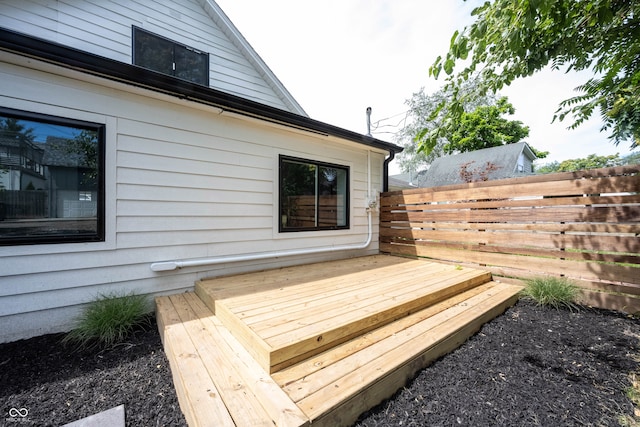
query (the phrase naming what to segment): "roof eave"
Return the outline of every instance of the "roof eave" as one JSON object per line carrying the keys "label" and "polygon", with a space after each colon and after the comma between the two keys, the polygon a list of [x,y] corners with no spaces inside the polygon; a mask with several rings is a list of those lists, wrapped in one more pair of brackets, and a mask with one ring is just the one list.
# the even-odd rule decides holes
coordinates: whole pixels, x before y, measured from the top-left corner
{"label": "roof eave", "polygon": [[300,115],[187,81],[77,49],[10,30],[0,28],[0,49],[104,78],[178,97],[178,98],[209,105],[231,112],[290,127],[341,138],[375,148],[397,153],[403,151],[402,147],[371,137],[341,128]]}
{"label": "roof eave", "polygon": [[233,23],[215,1],[209,0],[199,0],[208,16],[217,24],[234,45],[257,70],[273,90],[280,96],[284,103],[296,113],[308,117],[308,115],[301,106],[272,71]]}
{"label": "roof eave", "polygon": [[524,152],[526,151],[529,155],[528,157],[533,161],[537,159],[537,157],[535,153],[527,142],[524,142],[523,151]]}

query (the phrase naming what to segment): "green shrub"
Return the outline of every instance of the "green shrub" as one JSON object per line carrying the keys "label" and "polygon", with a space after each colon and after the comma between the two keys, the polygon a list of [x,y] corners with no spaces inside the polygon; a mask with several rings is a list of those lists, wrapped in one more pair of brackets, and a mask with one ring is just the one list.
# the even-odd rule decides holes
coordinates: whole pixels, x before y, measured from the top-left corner
{"label": "green shrub", "polygon": [[521,295],[525,298],[533,300],[540,305],[551,306],[555,308],[565,307],[570,309],[577,308],[574,302],[579,288],[566,279],[555,277],[543,277],[526,280],[526,287],[521,291]]}
{"label": "green shrub", "polygon": [[[621,415],[618,420],[620,425],[624,427],[640,427],[640,373],[633,372],[628,376],[632,385],[626,389],[626,394],[633,404],[634,408],[634,415]],[[633,359],[637,362],[637,357]]]}
{"label": "green shrub", "polygon": [[108,347],[123,341],[136,327],[149,325],[150,321],[149,310],[147,299],[144,295],[111,293],[111,294],[100,294],[97,299],[90,303],[77,318],[77,327],[65,336],[64,342],[75,342],[87,347],[98,345]]}

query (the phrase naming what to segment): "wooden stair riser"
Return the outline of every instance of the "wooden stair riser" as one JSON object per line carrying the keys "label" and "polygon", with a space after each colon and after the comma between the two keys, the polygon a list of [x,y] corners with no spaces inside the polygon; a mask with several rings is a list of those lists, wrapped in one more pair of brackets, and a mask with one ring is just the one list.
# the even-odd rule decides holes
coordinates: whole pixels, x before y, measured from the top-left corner
{"label": "wooden stair riser", "polygon": [[[314,312],[308,313],[308,318],[303,318],[305,325],[298,325],[295,331],[291,333],[291,325],[297,324],[291,319],[281,328],[273,326],[267,330],[256,331],[227,307],[226,300],[215,301],[217,316],[247,348],[264,369],[272,373],[338,345],[356,336],[361,335],[431,305],[436,304],[452,296],[489,281],[491,277],[490,273],[466,270],[452,272],[453,276],[441,280],[437,279],[429,286],[424,287],[421,293],[416,291],[417,295],[405,291],[384,289],[388,293],[377,296],[372,300],[359,300],[349,304],[342,301],[344,308],[335,309],[335,317],[327,319],[325,310],[314,318]],[[395,299],[394,305],[389,307],[389,299]],[[260,331],[264,331],[267,335],[280,334],[276,336],[263,336]],[[363,315],[363,312],[370,312],[370,315]],[[413,286],[419,288],[419,284]]]}
{"label": "wooden stair riser", "polygon": [[[339,326],[334,326],[329,323],[325,322],[325,332],[297,339],[294,344],[285,344],[282,339],[277,341],[271,340],[267,341],[273,349],[270,355],[271,373],[298,362],[302,357],[307,358],[343,343],[356,336],[361,335],[404,317],[431,305],[436,304],[456,294],[477,286],[490,280],[490,275],[481,275],[440,289],[436,292],[406,302],[395,307],[375,312],[371,316],[353,318],[346,322],[341,319],[333,319]],[[316,324],[302,329],[316,330],[319,324]],[[344,316],[358,312],[355,307]],[[374,312],[375,307],[371,307]]]}
{"label": "wooden stair riser", "polygon": [[[482,325],[502,313],[518,299],[512,292],[506,291],[502,295],[498,295],[493,298],[495,304],[487,308],[474,307],[470,312],[460,316],[450,325],[443,325],[436,331],[415,338],[416,348],[423,347],[414,353],[405,346],[400,346],[378,359],[367,367],[361,367],[357,373],[352,373],[325,387],[323,392],[318,392],[314,396],[298,402],[299,407],[313,420],[313,425],[347,426],[352,424],[360,414],[392,395],[420,370],[438,358],[454,350],[480,329]],[[336,399],[336,389],[340,389],[343,395],[353,396],[349,399]],[[362,388],[362,378],[367,380],[367,388]],[[342,406],[346,404],[351,406],[350,411]],[[389,369],[391,359],[393,362],[393,369]]]}
{"label": "wooden stair riser", "polygon": [[324,352],[312,357],[304,359],[298,363],[272,374],[272,378],[290,393],[287,386],[304,377],[306,378],[338,361],[351,356],[384,339],[442,312],[459,304],[494,287],[496,283],[487,283],[473,288],[414,314],[406,317],[362,335],[359,339],[354,339],[337,346],[330,351]]}
{"label": "wooden stair riser", "polygon": [[253,357],[266,372],[270,373],[270,355],[273,350],[262,338],[244,324],[241,319],[231,312],[223,305],[217,303],[216,313],[215,315],[220,321],[244,347]]}
{"label": "wooden stair riser", "polygon": [[333,381],[338,381],[353,371],[353,365],[364,366],[377,362],[381,354],[385,355],[394,351],[395,348],[405,346],[415,340],[417,336],[428,334],[455,321],[457,317],[466,315],[475,306],[486,304],[491,305],[494,300],[512,286],[493,283],[493,285],[485,287],[482,292],[475,295],[471,292],[465,294],[456,304],[452,305],[442,302],[442,309],[436,305],[379,329],[379,339],[349,358],[344,358],[326,363],[323,370],[306,374],[296,381],[290,381],[286,384],[281,384],[286,392],[297,402],[317,393],[320,389]]}
{"label": "wooden stair riser", "polygon": [[[276,305],[275,309],[264,315],[255,315],[251,312],[233,310],[242,320],[265,339],[289,331],[286,325],[295,322],[312,325],[316,324],[324,318],[329,306],[337,319],[347,316],[355,311],[364,310],[377,311],[376,304],[385,305],[391,299],[397,302],[399,306],[416,300],[427,293],[434,294],[440,288],[445,288],[455,281],[473,278],[477,278],[477,283],[483,283],[492,279],[490,274],[470,270],[455,272],[455,277],[450,273],[438,282],[437,279],[426,285],[410,279],[404,280],[393,280],[383,286],[377,286],[374,293],[370,295],[370,288],[351,288],[347,291],[327,297],[320,295],[317,299],[307,302],[299,297],[289,303],[284,305],[278,310],[280,306]],[[438,271],[431,273],[438,278]],[[332,308],[336,306],[340,309]]]}

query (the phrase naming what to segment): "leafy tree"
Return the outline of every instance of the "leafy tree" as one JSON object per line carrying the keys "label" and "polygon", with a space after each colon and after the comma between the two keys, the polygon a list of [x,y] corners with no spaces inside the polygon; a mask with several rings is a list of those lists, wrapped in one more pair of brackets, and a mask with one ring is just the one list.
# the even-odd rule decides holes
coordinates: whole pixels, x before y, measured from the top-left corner
{"label": "leafy tree", "polygon": [[622,158],[622,164],[625,165],[633,165],[640,164],[640,152],[634,152]]}
{"label": "leafy tree", "polygon": [[[434,149],[440,137],[459,121],[469,98],[495,93],[516,79],[528,76],[548,66],[569,71],[590,70],[594,76],[576,88],[579,94],[562,102],[553,119],[563,120],[568,116],[574,117],[570,128],[575,128],[590,117],[595,110],[599,110],[604,123],[602,129],[610,131],[610,138],[616,145],[622,141],[630,141],[632,148],[640,144],[640,2],[625,0],[494,0],[474,9],[475,22],[452,36],[449,50],[445,57],[438,57],[428,72],[437,79],[443,70],[448,75],[445,90],[452,93],[452,97],[441,102],[434,112],[448,125],[443,128],[428,129],[418,134],[421,149],[428,152]],[[474,93],[466,93],[460,90],[465,81],[477,78],[479,82]],[[459,60],[465,61],[464,68],[454,75],[454,67]]]}
{"label": "leafy tree", "polygon": [[605,156],[599,156],[595,154],[590,154],[585,158],[581,158],[565,160],[561,162],[555,161],[536,169],[536,172],[540,173],[571,172],[580,170],[584,170],[618,166],[624,164],[618,154]]}
{"label": "leafy tree", "polygon": [[34,128],[28,128],[23,124],[18,121],[18,119],[7,117],[3,118],[5,119],[0,119],[0,135],[4,138],[22,141],[25,142],[33,142],[35,139]]}
{"label": "leafy tree", "polygon": [[549,151],[542,151],[538,150],[533,147],[529,145],[529,147],[532,151],[536,157],[537,159],[541,159],[545,158],[549,155]]}
{"label": "leafy tree", "polygon": [[487,106],[480,106],[471,112],[463,112],[457,125],[447,137],[448,141],[443,148],[444,152],[448,154],[471,151],[519,142],[529,135],[529,128],[518,121],[509,120],[501,116],[507,114],[511,115],[515,113],[514,108],[504,96],[495,105]]}
{"label": "leafy tree", "polygon": [[[444,155],[444,146],[449,142],[444,136],[440,137],[430,153],[419,149],[416,136],[424,129],[436,129],[443,126],[443,115],[434,114],[436,107],[442,102],[451,98],[452,94],[450,90],[441,89],[431,94],[426,94],[423,87],[419,92],[414,93],[411,98],[404,102],[409,106],[408,123],[398,132],[397,139],[405,148],[397,157],[401,169],[405,172],[417,171],[429,164],[435,159]],[[464,110],[470,112],[481,106],[490,106],[496,104],[495,96],[491,95],[481,96],[482,97],[469,98],[469,102],[463,106]],[[476,83],[473,81],[463,82],[461,91],[466,92],[472,92]]]}
{"label": "leafy tree", "polygon": [[560,162],[558,161],[552,161],[554,162],[547,163],[541,166],[537,167],[535,167],[535,172],[541,174],[553,173],[558,172],[558,170],[560,166]]}
{"label": "leafy tree", "polygon": [[81,165],[90,169],[89,176],[92,179],[96,179],[98,174],[98,162],[99,158],[98,153],[98,136],[95,130],[83,130],[72,139],[69,139],[67,148],[69,156],[79,156],[80,165]]}

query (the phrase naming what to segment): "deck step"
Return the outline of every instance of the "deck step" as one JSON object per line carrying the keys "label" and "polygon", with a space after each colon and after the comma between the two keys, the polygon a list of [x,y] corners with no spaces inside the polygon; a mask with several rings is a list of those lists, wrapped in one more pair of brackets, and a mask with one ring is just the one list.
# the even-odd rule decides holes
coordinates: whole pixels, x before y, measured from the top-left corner
{"label": "deck step", "polygon": [[[353,263],[347,263],[349,270],[342,270],[337,274],[326,274],[326,268],[336,263],[322,263],[291,268],[284,272],[280,270],[247,274],[233,279],[225,278],[202,281],[196,285],[196,291],[222,322],[251,353],[258,363],[268,372],[273,373],[313,356],[351,339],[491,280],[490,272],[422,261],[398,258],[397,264],[384,262],[359,268]],[[246,292],[241,284],[257,282],[266,286],[266,290]],[[318,270],[317,277],[309,278]]]}
{"label": "deck step", "polygon": [[193,292],[156,298],[158,323],[167,356],[169,360],[180,405],[189,426],[308,426],[309,420],[281,388],[255,361],[242,345],[238,342]]}
{"label": "deck step", "polygon": [[[333,292],[339,295],[345,292],[357,301],[366,300],[375,295],[373,282],[377,282],[385,297],[400,304],[408,304],[404,298],[413,291],[399,292],[397,288],[407,287],[412,290],[417,282],[442,294],[437,297],[425,297],[430,303],[406,307],[402,316],[389,315],[384,323],[371,319],[367,327],[357,326],[360,332],[333,343],[319,352],[304,352],[305,357],[274,372],[255,359],[254,351],[237,338],[236,324],[226,325],[219,316],[237,306],[215,305],[217,314],[194,292],[156,298],[158,326],[171,367],[180,406],[190,426],[351,426],[359,415],[392,395],[420,370],[436,359],[458,347],[485,323],[500,314],[516,301],[520,286],[490,281],[471,286],[449,283],[449,291],[438,288],[439,281],[424,285],[432,277],[446,278],[452,270],[421,260],[422,265],[369,257],[363,261],[332,264],[335,274],[327,274],[332,280],[324,282],[321,274],[308,270],[316,286],[305,288],[305,281],[296,279],[297,269],[279,271],[287,273],[279,279],[271,271],[259,276],[238,276],[238,288],[226,288],[217,282],[217,291],[236,303],[239,296],[246,307],[265,299],[282,309],[292,295],[305,295],[311,316],[315,315],[313,302],[320,297],[330,301]],[[370,305],[350,308],[362,318],[370,317]],[[457,278],[463,282],[475,276],[465,269],[454,268],[454,272],[465,272]],[[366,263],[370,264],[368,278],[355,271]],[[346,284],[358,282],[361,292],[354,292]],[[269,292],[259,291],[261,282]],[[386,305],[375,305],[385,313]],[[340,315],[347,317],[352,313],[348,311]],[[389,269],[400,273],[390,274]]]}
{"label": "deck step", "polygon": [[327,426],[350,425],[364,412],[392,395],[421,370],[440,357],[460,346],[484,324],[503,312],[516,301],[520,286],[490,282],[439,303],[343,344],[317,356],[273,374],[273,378],[312,421],[313,426]]}

